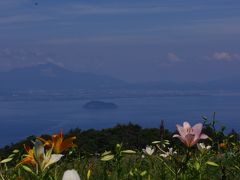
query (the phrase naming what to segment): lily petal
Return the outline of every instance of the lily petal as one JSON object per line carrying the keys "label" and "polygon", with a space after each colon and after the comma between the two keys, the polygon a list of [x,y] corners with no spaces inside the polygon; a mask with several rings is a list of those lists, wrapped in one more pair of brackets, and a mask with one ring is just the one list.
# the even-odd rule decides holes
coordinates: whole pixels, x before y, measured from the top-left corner
{"label": "lily petal", "polygon": [[200,136],[202,129],[203,126],[202,123],[199,123],[197,124],[192,127],[194,133],[198,138]]}
{"label": "lily petal", "polygon": [[174,134],[173,137],[177,137],[177,138],[181,135],[175,134]]}
{"label": "lily petal", "polygon": [[69,148],[74,147],[78,147],[73,143],[73,139],[74,141],[76,139],[75,135],[74,137],[71,137],[64,140],[61,145],[59,151],[62,152]]}
{"label": "lily petal", "polygon": [[44,151],[44,147],[41,141],[40,140],[36,140],[36,142],[34,144],[34,149],[33,147],[34,153],[34,155],[37,161],[39,162],[43,161],[43,160],[45,157]]}
{"label": "lily petal", "polygon": [[44,138],[38,137],[36,138],[44,143],[44,147],[51,148],[52,148],[52,146],[51,141],[43,139]]}
{"label": "lily petal", "polygon": [[183,129],[185,128],[177,124],[176,126],[177,130],[181,137],[182,135],[184,137],[186,134],[186,129]]}
{"label": "lily petal", "polygon": [[186,129],[190,129],[191,127],[191,126],[188,122],[184,122],[183,124],[183,128]]}
{"label": "lily petal", "polygon": [[181,142],[185,144],[186,144],[186,143],[185,139],[181,136],[177,134],[173,135],[173,137],[175,137],[179,139],[180,139]]}
{"label": "lily petal", "polygon": [[200,139],[207,139],[208,137],[208,136],[204,134],[200,134],[199,138],[198,136],[197,138],[195,134],[195,137],[192,143],[193,145],[198,143]]}
{"label": "lily petal", "polygon": [[45,169],[52,164],[57,162],[61,159],[63,155],[61,154],[52,154],[50,158],[46,164],[45,163],[44,169]]}
{"label": "lily petal", "polygon": [[200,139],[207,139],[209,137],[207,135],[202,133],[199,138]]}
{"label": "lily petal", "polygon": [[192,134],[187,134],[185,137],[185,144],[189,147],[193,146],[195,144],[194,140],[195,136]]}

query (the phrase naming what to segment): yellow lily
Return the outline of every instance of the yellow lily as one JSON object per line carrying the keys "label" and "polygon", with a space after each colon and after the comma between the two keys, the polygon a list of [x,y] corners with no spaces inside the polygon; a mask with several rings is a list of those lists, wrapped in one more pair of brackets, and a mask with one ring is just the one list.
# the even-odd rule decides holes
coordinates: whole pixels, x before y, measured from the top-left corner
{"label": "yellow lily", "polygon": [[44,147],[41,141],[37,140],[34,142],[34,146],[31,150],[28,146],[27,148],[24,144],[24,147],[27,153],[21,162],[17,164],[17,168],[20,165],[26,164],[30,164],[37,168],[38,167],[40,167],[40,169],[42,172],[52,164],[57,162],[61,159],[63,155],[61,154],[52,154],[52,149],[49,150],[45,152]]}
{"label": "yellow lily", "polygon": [[40,137],[38,137],[39,140],[43,142],[45,147],[50,148],[52,148],[54,153],[59,154],[68,149],[73,147],[77,147],[78,146],[73,143],[73,142],[76,138],[75,136],[64,139],[63,140],[63,135],[61,130],[58,134],[54,135],[53,134],[50,140],[46,140]]}
{"label": "yellow lily", "polygon": [[36,166],[37,164],[37,163],[34,157],[34,150],[24,144],[24,148],[27,153],[27,154],[24,155],[24,157],[21,162],[17,164],[17,166],[25,164],[31,164],[32,166]]}
{"label": "yellow lily", "polygon": [[40,167],[43,172],[48,166],[49,166],[54,163],[58,162],[62,157],[64,155],[60,154],[52,154],[52,150],[51,149],[45,152],[44,146],[43,145],[41,141],[37,140],[35,141],[37,142],[35,142],[33,150],[34,150],[34,156]]}

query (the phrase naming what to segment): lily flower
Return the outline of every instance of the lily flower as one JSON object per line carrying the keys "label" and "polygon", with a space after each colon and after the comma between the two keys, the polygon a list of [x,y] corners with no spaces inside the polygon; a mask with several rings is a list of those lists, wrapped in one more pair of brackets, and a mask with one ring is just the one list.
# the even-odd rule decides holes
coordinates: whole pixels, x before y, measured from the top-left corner
{"label": "lily flower", "polygon": [[142,149],[145,154],[150,156],[154,153],[155,149],[150,146],[146,146],[146,148],[144,149]]}
{"label": "lily flower", "polygon": [[179,134],[172,135],[174,136],[172,137],[176,137],[180,139],[182,143],[184,143],[187,147],[191,147],[196,144],[197,144],[200,139],[207,139],[208,137],[207,135],[202,133],[202,123],[199,123],[195,125],[192,127],[191,126],[188,122],[184,122],[183,125],[184,126],[181,126],[177,124],[176,126]]}
{"label": "lily flower", "polygon": [[169,156],[174,156],[172,155],[177,154],[177,151],[173,151],[173,148],[168,148],[168,152],[166,152],[162,151],[165,153],[159,155],[165,158],[167,158]]}
{"label": "lily flower", "polygon": [[226,143],[220,143],[219,146],[220,148],[225,149],[226,147]]}
{"label": "lily flower", "polygon": [[27,154],[24,155],[24,157],[21,162],[17,164],[17,168],[19,165],[27,164],[31,164],[32,166],[36,166],[37,164],[37,163],[34,157],[34,153],[33,149],[32,149],[24,144],[24,148]]}
{"label": "lily flower", "polygon": [[203,143],[198,143],[197,146],[198,150],[202,152],[203,152],[207,151],[211,149],[211,146],[209,145],[207,146]]}
{"label": "lily flower", "polygon": [[34,150],[34,156],[40,167],[42,171],[43,171],[52,164],[57,162],[61,159],[63,155],[61,154],[52,154],[52,150],[51,149],[45,152],[44,147],[41,141],[37,140],[36,141],[34,144],[33,152]]}
{"label": "lily flower", "polygon": [[52,135],[51,140],[46,140],[40,137],[36,138],[43,142],[45,147],[50,148],[52,148],[54,153],[59,154],[68,149],[72,147],[76,147],[78,146],[73,143],[73,142],[76,138],[75,136],[64,139],[63,140],[63,135],[61,130],[58,134],[54,135]]}
{"label": "lily flower", "polygon": [[22,161],[21,162],[17,164],[17,166],[25,164],[30,164],[34,166],[35,167],[40,167],[41,171],[43,171],[52,164],[55,163],[60,160],[63,155],[59,154],[52,154],[52,150],[49,150],[45,152],[44,147],[41,141],[37,140],[36,141],[35,143],[34,141],[34,145],[33,149],[31,149],[28,147],[24,146],[25,149],[27,153],[24,157]]}
{"label": "lily flower", "polygon": [[79,175],[76,170],[72,169],[73,170],[68,170],[64,172],[64,174],[62,178],[62,180],[80,180],[80,179]]}

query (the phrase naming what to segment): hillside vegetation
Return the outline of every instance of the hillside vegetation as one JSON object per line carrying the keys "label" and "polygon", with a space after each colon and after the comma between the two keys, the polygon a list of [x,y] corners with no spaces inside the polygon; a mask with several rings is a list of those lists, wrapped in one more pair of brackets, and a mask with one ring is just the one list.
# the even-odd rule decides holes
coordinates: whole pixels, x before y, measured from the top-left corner
{"label": "hillside vegetation", "polygon": [[177,126],[176,132],[172,133],[164,128],[163,121],[159,129],[144,129],[137,125],[132,124],[124,125],[117,125],[116,127],[99,131],[93,130],[82,131],[79,129],[72,130],[64,136],[61,131],[57,134],[51,136],[47,135],[36,137],[32,136],[25,140],[16,144],[1,149],[0,154],[1,160],[0,179],[44,179],[49,180],[66,179],[94,179],[98,180],[113,179],[144,179],[148,180],[165,179],[240,179],[240,148],[239,135],[234,131],[228,134],[224,133],[225,128],[215,129],[216,120],[209,122],[206,118],[203,122],[192,126],[187,122]]}

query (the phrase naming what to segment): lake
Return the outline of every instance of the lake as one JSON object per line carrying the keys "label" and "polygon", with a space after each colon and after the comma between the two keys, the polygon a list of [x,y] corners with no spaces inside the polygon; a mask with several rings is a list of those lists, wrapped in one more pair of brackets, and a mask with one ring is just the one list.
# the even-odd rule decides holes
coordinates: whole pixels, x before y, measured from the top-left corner
{"label": "lake", "polygon": [[211,119],[213,112],[217,112],[217,120],[219,120],[221,125],[225,125],[230,130],[233,128],[239,132],[240,122],[240,95],[231,96],[218,95],[214,96],[187,96],[165,97],[149,97],[102,99],[101,100],[108,102],[113,102],[118,105],[118,108],[113,110],[88,110],[81,107],[88,101],[86,100],[79,100],[43,101],[34,100],[30,101],[0,101],[0,146],[16,142],[30,135],[51,134],[56,133],[61,129],[65,132],[72,128],[88,129],[93,128],[99,129],[111,127],[119,123],[126,123],[130,122],[139,124],[144,127],[159,127],[160,121],[164,119],[166,127],[174,130],[176,123],[182,124],[183,121],[188,121],[192,123],[201,122],[202,120],[201,116],[206,115]]}

